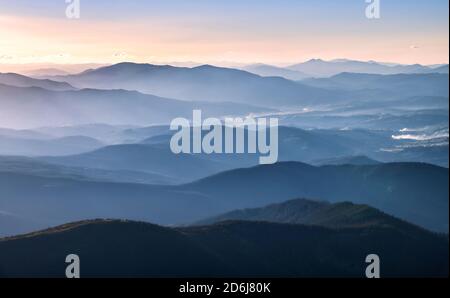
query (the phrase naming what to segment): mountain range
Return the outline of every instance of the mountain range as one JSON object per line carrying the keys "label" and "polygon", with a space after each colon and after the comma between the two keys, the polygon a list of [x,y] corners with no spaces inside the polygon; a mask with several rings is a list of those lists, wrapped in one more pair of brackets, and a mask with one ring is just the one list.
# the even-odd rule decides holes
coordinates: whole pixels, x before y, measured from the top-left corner
{"label": "mountain range", "polygon": [[124,144],[119,145],[107,146],[91,152],[74,155],[59,157],[51,156],[39,158],[42,161],[69,166],[95,168],[113,170],[122,170],[139,171],[171,177],[180,181],[190,181],[216,173],[232,167],[218,162],[219,161],[204,159],[201,155],[187,154],[174,154],[168,146],[162,147],[140,144]]}
{"label": "mountain range", "polygon": [[84,136],[69,136],[60,138],[44,139],[10,137],[2,136],[0,131],[0,155],[19,155],[28,156],[51,155],[55,156],[75,154],[94,150],[104,146],[102,142],[92,138]]}
{"label": "mountain range", "polygon": [[309,77],[307,74],[297,71],[286,68],[280,67],[264,64],[254,64],[243,67],[242,69],[249,72],[265,77],[282,77],[290,80],[297,81],[302,80]]}
{"label": "mountain range", "polygon": [[[66,263],[64,261],[68,254],[76,254],[81,258],[81,277],[254,277],[365,277],[365,259],[368,254],[376,252],[382,261],[382,277],[446,277],[448,273],[448,239],[425,231],[420,231],[405,233],[401,227],[370,227],[331,229],[322,227],[262,222],[230,221],[207,226],[178,228],[168,228],[140,222],[108,220],[98,220],[74,223],[27,235],[0,240],[0,277],[64,277]],[[38,258],[28,259],[31,247]]]}
{"label": "mountain range", "polygon": [[362,73],[388,75],[393,74],[410,73],[444,73],[448,74],[448,65],[444,65],[437,67],[433,67],[416,64],[411,65],[391,64],[382,63],[374,61],[359,61],[344,59],[339,59],[328,61],[320,59],[312,59],[305,62],[292,65],[287,67],[288,69],[304,73],[311,77],[329,77],[343,72]]}
{"label": "mountain range", "polygon": [[[0,277],[64,277],[66,255],[74,253],[80,255],[82,277],[364,277],[367,254],[380,255],[382,277],[448,277],[448,235],[449,227],[448,146],[449,140],[448,65],[408,65],[341,59],[329,61],[314,59],[303,63],[282,67],[264,64],[242,65],[237,69],[206,65],[181,67],[124,62],[112,65],[73,65],[72,69],[52,65],[27,68],[30,74],[0,73],[0,238]],[[168,124],[176,117],[192,118],[194,109],[202,109],[202,118],[247,117],[278,118],[278,160],[275,164],[259,165],[260,154],[173,154],[169,145],[174,132]],[[247,142],[250,128],[241,128]],[[226,143],[222,125],[222,150]]]}
{"label": "mountain range", "polygon": [[404,98],[414,96],[414,97],[423,96],[439,96],[448,97],[449,92],[448,85],[448,74],[431,73],[429,74],[403,74],[387,75],[371,74],[349,73],[341,73],[330,78],[312,79],[307,79],[301,82],[311,86],[337,90],[341,89],[348,90],[359,90],[370,89],[383,90],[389,93],[395,94]]}
{"label": "mountain range", "polygon": [[386,164],[357,166],[353,165],[329,166],[316,167],[296,162],[283,162],[272,165],[264,165],[251,168],[233,170],[218,174],[181,187],[184,191],[200,192],[218,201],[223,201],[234,206],[233,209],[242,208],[256,207],[297,197],[302,197],[326,200],[331,202],[348,201],[370,205],[392,215],[432,230],[444,232],[448,230],[448,169],[419,163],[390,163]]}
{"label": "mountain range", "polygon": [[161,174],[140,171],[136,170],[116,169],[112,170],[90,167],[81,167],[67,166],[49,163],[35,158],[16,156],[0,156],[0,171],[48,177],[57,178],[76,179],[92,181],[133,183],[154,184],[181,184],[182,180],[174,177],[165,176]]}
{"label": "mountain range", "polygon": [[38,87],[50,90],[57,91],[66,91],[75,90],[75,88],[69,84],[65,82],[60,82],[54,81],[47,79],[37,79],[18,74],[12,73],[0,73],[0,84],[4,85],[8,85],[18,87]]}
{"label": "mountain range", "polygon": [[[249,167],[259,164],[258,158],[259,154],[246,153],[238,154],[173,154],[170,149],[170,140],[175,131],[169,131],[169,127],[158,126],[145,128],[127,130],[125,134],[129,139],[141,137],[145,139],[137,141],[133,144],[122,144],[104,147],[94,151],[80,154],[59,157],[51,156],[40,158],[44,161],[68,166],[85,167],[92,167],[104,169],[115,169],[141,171],[171,176],[186,182],[205,177],[214,173],[235,168]],[[279,161],[294,161],[313,162],[317,160],[332,158],[336,156],[349,156],[361,154],[375,154],[380,148],[392,146],[397,143],[406,143],[401,140],[397,141],[393,140],[390,133],[352,130],[340,131],[313,130],[309,131],[290,127],[280,126],[278,130],[278,141]],[[248,137],[248,130],[243,133]],[[180,170],[179,164],[184,165]]]}
{"label": "mountain range", "polygon": [[[348,59],[336,59],[327,61],[322,59],[312,59],[310,60],[285,66],[278,66],[260,63],[251,64],[247,65],[239,63],[235,63],[227,64],[235,68],[240,68],[264,76],[281,76],[290,79],[295,80],[295,76],[310,77],[318,77],[329,76],[344,72],[352,72],[382,74],[415,73],[428,73],[435,72],[448,74],[448,64],[430,65],[413,64],[409,65],[394,63],[387,63],[375,61],[360,61]],[[21,74],[38,78],[61,75],[74,74],[87,70],[94,69],[109,65],[101,64],[72,64],[68,65],[48,64],[35,64],[27,67],[23,65],[14,68],[14,72],[18,70]],[[202,65],[202,63],[196,62],[181,63],[177,62],[171,62],[167,64],[175,66],[193,67]],[[9,65],[0,65],[2,69],[13,70]],[[294,75],[294,77],[289,78],[288,75]],[[257,73],[260,69],[262,73]],[[303,72],[297,71],[301,69]]]}
{"label": "mountain range", "polygon": [[[404,73],[388,75],[361,73],[340,72],[330,78],[314,79],[310,78],[294,81],[286,79],[281,76],[260,76],[246,71],[205,65],[192,68],[129,63],[120,63],[73,75],[50,77],[54,80],[67,82],[80,88],[117,89],[136,90],[143,93],[185,100],[241,103],[278,109],[287,109],[325,105],[333,105],[351,102],[383,102],[421,96],[440,96],[448,99],[448,73]],[[269,66],[257,65],[258,70]]]}
{"label": "mountain range", "polygon": [[299,106],[334,101],[345,97],[341,94],[308,86],[279,77],[263,77],[241,70],[205,65],[191,68],[130,63],[121,63],[92,70],[75,75],[50,77],[55,80],[68,82],[79,88],[118,89],[135,90],[140,92],[164,97],[195,101],[224,102],[235,102],[267,107]]}
{"label": "mountain range", "polygon": [[[421,161],[447,167],[448,163],[448,131],[445,127],[448,122],[447,111],[438,110],[416,111],[399,115],[360,115],[351,117],[323,115],[319,113],[282,115],[278,116],[281,123],[289,125],[301,125],[305,124],[331,126],[342,124],[350,127],[345,129],[306,129],[284,126],[278,127],[279,161],[299,161],[318,164],[322,160],[362,155],[381,161]],[[5,144],[0,149],[0,153],[27,156],[71,155],[87,152],[81,159],[91,154],[87,151],[98,149],[102,144],[106,146],[128,144],[122,151],[126,159],[128,149],[140,145],[156,147],[161,151],[168,151],[170,139],[175,132],[170,130],[168,125],[160,125],[140,127],[125,125],[90,124],[84,125],[53,127],[44,127],[28,130],[0,129],[0,144]],[[221,154],[197,154],[193,156],[222,163],[222,170],[233,168],[252,166],[258,164],[258,154],[225,155]],[[73,162],[65,163],[65,159],[74,159],[68,158],[55,158],[52,162],[74,166]],[[349,129],[353,126],[366,126],[366,129]],[[405,127],[420,127],[417,129],[405,129]],[[128,169],[134,170],[132,164]],[[75,143],[78,138],[80,143]]]}
{"label": "mountain range", "polygon": [[[17,87],[0,84],[0,103],[3,107],[0,111],[0,127],[14,127],[22,128],[46,126],[63,126],[81,124],[101,123],[121,125],[146,125],[162,123],[166,124],[178,117],[192,118],[192,110],[201,109],[205,117],[227,115],[246,115],[252,112],[267,112],[272,110],[265,108],[261,108],[245,104],[216,103],[200,102],[187,102],[143,94],[135,91],[117,90],[102,90],[88,89],[68,91],[53,91],[37,87]],[[16,115],[12,118],[8,115]]]}
{"label": "mountain range", "polygon": [[[299,197],[303,197],[334,202],[348,201],[370,205],[399,218],[434,231],[448,232],[448,169],[424,164],[402,163],[357,166],[349,165],[316,167],[296,162],[286,162],[270,165],[228,171],[184,185],[155,185],[101,181],[97,178],[68,176],[63,167],[61,176],[48,174],[48,170],[42,174],[32,171],[9,169],[0,172],[0,210],[9,214],[35,222],[34,230],[71,221],[93,218],[121,218],[135,220],[143,220],[160,224],[177,224],[193,222],[200,219],[236,209],[258,207]],[[6,230],[0,230],[1,235],[12,235]],[[79,171],[74,173],[83,174]]]}
{"label": "mountain range", "polygon": [[[297,82],[278,77],[263,77],[239,70],[206,66],[187,68],[129,63],[121,63],[115,65],[89,70],[79,74],[53,77],[53,81],[32,79],[19,75],[20,83],[14,83],[9,79],[0,80],[0,101],[2,108],[0,115],[0,127],[27,128],[45,126],[63,126],[99,123],[117,125],[137,125],[166,124],[176,117],[191,118],[192,109],[202,109],[205,116],[239,115],[276,113],[283,109],[289,110],[308,107],[313,110],[324,105],[337,111],[344,106],[349,112],[356,113],[363,111],[377,115],[387,108],[393,111],[415,109],[448,109],[448,74],[431,73],[386,75],[342,73],[327,79],[307,79]],[[8,114],[17,116],[6,121]],[[71,86],[91,89],[75,89]],[[16,76],[8,73],[7,78]],[[182,100],[198,100],[188,102]]]}

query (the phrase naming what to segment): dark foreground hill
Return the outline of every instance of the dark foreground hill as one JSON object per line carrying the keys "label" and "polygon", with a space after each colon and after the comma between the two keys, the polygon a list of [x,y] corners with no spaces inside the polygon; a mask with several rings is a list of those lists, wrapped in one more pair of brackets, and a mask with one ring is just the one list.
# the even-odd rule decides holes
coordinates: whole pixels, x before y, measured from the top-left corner
{"label": "dark foreground hill", "polygon": [[81,277],[88,277],[267,277],[364,277],[366,255],[376,253],[381,258],[381,276],[386,277],[399,277],[448,276],[448,239],[426,232],[411,235],[400,230],[379,227],[361,228],[351,228],[336,230],[319,227],[259,222],[225,222],[209,226],[185,228],[167,228],[145,223],[101,220],[74,223],[37,233],[8,239],[0,240],[0,277],[65,277],[65,257],[69,254],[78,254],[80,258]]}
{"label": "dark foreground hill", "polygon": [[426,231],[419,227],[398,219],[383,212],[367,205],[355,204],[350,202],[332,203],[321,201],[316,201],[305,199],[295,199],[288,201],[259,208],[237,210],[226,213],[197,222],[196,225],[204,225],[233,220],[250,221],[262,221],[278,223],[297,224],[312,225],[338,229],[347,228],[379,227],[392,228],[400,230],[404,232],[419,233]]}

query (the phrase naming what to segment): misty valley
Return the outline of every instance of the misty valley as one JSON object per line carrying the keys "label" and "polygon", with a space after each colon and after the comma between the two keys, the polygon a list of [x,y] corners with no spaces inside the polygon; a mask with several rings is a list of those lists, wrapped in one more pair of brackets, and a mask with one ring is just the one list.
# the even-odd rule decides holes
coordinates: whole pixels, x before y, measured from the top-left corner
{"label": "misty valley", "polygon": [[[366,255],[376,254],[380,257],[382,277],[448,277],[449,190],[448,185],[449,132],[448,65],[435,66],[389,65],[350,60],[328,61],[314,59],[288,68],[254,65],[233,68],[208,65],[183,67],[125,62],[92,68],[76,73],[37,70],[32,74],[0,73],[0,238],[0,277],[64,277],[66,255],[80,256],[82,277],[365,277]],[[269,119],[277,120],[261,133],[259,123],[269,124]],[[240,118],[240,122],[226,125],[229,118]]]}

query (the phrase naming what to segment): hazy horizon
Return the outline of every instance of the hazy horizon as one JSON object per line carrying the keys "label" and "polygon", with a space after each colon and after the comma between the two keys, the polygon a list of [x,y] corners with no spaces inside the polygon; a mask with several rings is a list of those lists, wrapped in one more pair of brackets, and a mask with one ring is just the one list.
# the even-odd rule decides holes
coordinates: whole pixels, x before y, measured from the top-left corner
{"label": "hazy horizon", "polygon": [[247,63],[240,63],[232,61],[130,61],[126,60],[109,63],[90,62],[82,63],[42,63],[0,64],[0,73],[11,72],[23,73],[27,75],[31,71],[47,69],[55,69],[65,71],[68,73],[75,74],[89,69],[93,69],[106,66],[123,63],[148,64],[161,66],[168,65],[178,67],[186,67],[191,68],[203,65],[210,65],[218,67],[233,68],[241,68],[254,65],[268,65],[283,68],[285,68],[296,64],[303,63],[313,60],[320,60],[328,62],[337,62],[340,60],[356,61],[360,62],[384,64],[389,66],[402,65],[420,65],[433,68],[449,64],[447,63],[425,64],[416,63],[408,64],[399,63],[391,61],[359,60],[355,60],[347,58],[339,58],[328,60],[318,57],[314,57],[309,59],[300,61],[295,61],[283,63],[265,63],[256,61]]}

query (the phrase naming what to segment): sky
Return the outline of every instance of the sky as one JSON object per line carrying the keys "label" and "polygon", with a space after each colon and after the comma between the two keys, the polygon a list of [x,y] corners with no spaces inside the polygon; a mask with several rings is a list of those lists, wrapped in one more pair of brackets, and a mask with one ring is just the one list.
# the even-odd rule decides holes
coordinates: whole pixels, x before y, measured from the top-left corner
{"label": "sky", "polygon": [[380,0],[381,19],[367,19],[365,13],[367,3],[363,0],[167,0],[156,1],[148,0],[80,0],[80,19],[68,19],[65,12],[67,5],[66,0],[0,0],[0,64],[55,63],[63,64],[88,63],[114,63],[122,61],[157,63],[183,62],[216,63],[264,63],[280,65],[292,64],[315,58],[328,60],[342,58],[368,61],[372,60],[408,64],[435,64],[448,63],[449,51],[448,0]]}

